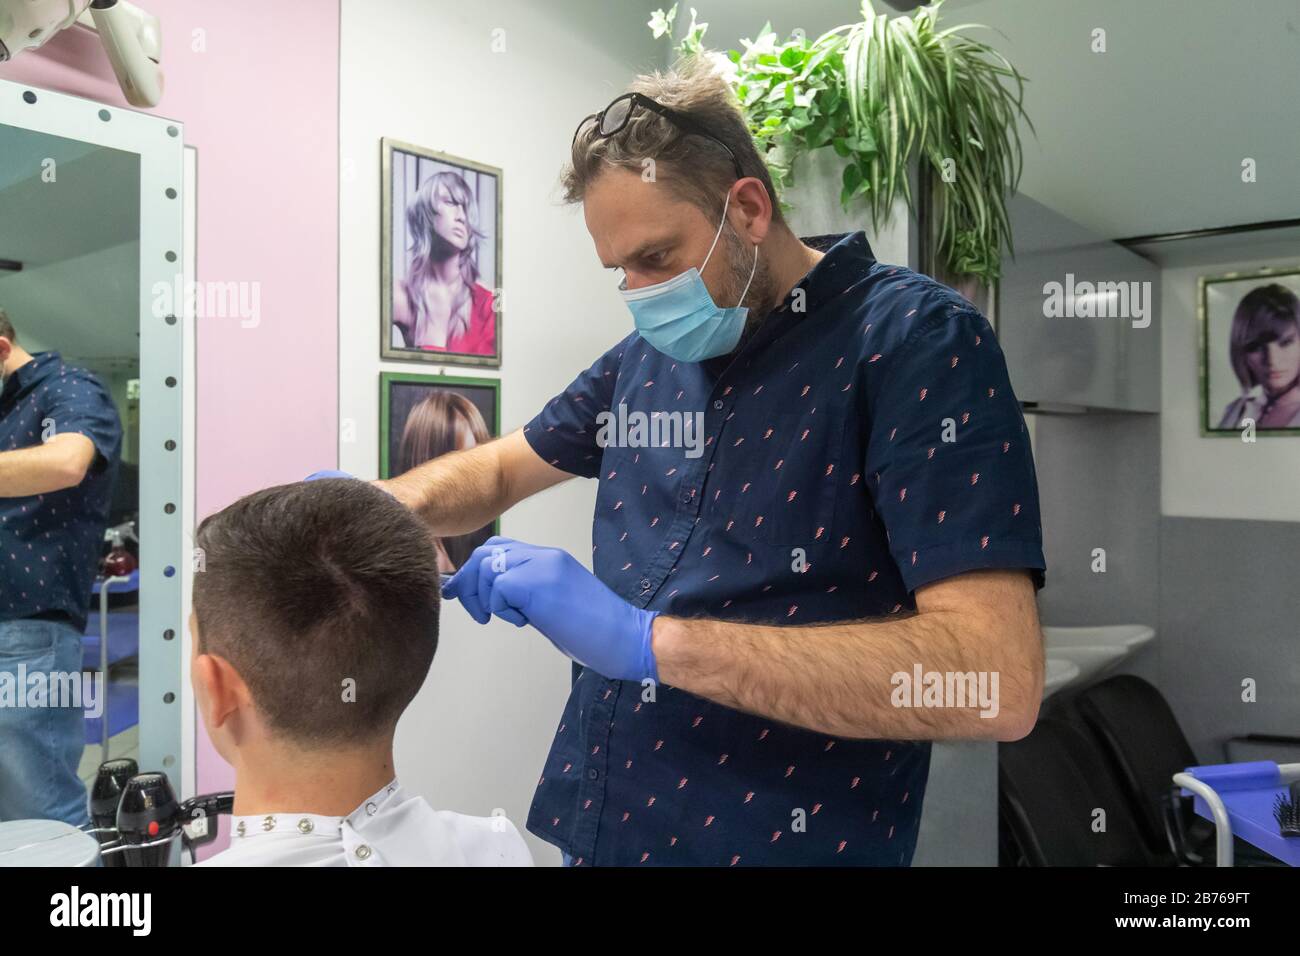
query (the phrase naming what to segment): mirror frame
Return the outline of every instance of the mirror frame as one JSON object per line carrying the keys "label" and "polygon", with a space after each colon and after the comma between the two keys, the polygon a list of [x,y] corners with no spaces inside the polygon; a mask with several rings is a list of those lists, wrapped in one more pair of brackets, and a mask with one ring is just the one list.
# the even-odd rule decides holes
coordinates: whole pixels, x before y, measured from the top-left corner
{"label": "mirror frame", "polygon": [[184,349],[187,321],[186,302],[173,303],[177,314],[155,315],[158,284],[184,291],[183,260],[183,124],[157,116],[0,79],[0,124],[137,154],[140,172],[139,338],[140,354],[140,547],[139,734],[140,770],[166,772],[179,795],[185,778],[183,739],[182,646],[186,628],[182,615],[183,584],[189,577],[185,563],[192,553],[183,522],[183,460],[191,452],[183,425]]}

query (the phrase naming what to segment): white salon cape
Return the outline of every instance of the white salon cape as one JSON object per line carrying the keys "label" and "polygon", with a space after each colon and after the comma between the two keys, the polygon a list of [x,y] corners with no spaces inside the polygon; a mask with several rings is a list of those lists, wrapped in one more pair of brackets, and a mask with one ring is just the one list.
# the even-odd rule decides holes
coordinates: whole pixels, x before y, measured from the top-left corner
{"label": "white salon cape", "polygon": [[517,827],[503,816],[477,817],[433,809],[422,797],[405,793],[395,779],[345,818],[302,813],[279,813],[262,816],[232,816],[230,848],[196,865],[203,866],[371,867],[394,866],[533,866],[533,860]]}

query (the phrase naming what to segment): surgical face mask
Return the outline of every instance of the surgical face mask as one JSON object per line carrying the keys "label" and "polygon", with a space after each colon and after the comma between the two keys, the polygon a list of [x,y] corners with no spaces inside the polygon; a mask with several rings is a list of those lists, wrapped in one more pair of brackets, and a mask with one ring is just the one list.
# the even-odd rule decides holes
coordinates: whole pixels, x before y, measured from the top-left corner
{"label": "surgical face mask", "polygon": [[[726,211],[730,197],[728,193],[717,234],[703,263],[663,282],[633,290],[626,289],[626,278],[620,285],[620,290],[632,314],[635,326],[643,338],[660,352],[681,362],[697,362],[729,353],[735,348],[743,331],[748,311],[738,303],[735,307],[721,308],[715,303],[701,276],[726,224]],[[758,248],[755,243],[753,268],[739,299],[742,303],[756,271]]]}

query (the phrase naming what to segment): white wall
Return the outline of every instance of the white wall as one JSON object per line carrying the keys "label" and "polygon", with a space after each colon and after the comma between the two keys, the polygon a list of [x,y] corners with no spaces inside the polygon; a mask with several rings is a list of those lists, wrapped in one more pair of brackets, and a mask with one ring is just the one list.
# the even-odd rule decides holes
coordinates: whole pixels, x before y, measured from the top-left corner
{"label": "white wall", "polygon": [[1201,437],[1200,429],[1198,278],[1267,267],[1297,267],[1300,258],[1231,260],[1162,269],[1162,322],[1161,513],[1170,516],[1277,521],[1300,521],[1300,495],[1296,494],[1294,479],[1300,472],[1300,436],[1258,436],[1254,443],[1243,442],[1239,437]]}
{"label": "white wall", "polygon": [[[503,363],[500,370],[447,368],[448,374],[501,376],[503,432],[523,425],[579,372],[629,331],[632,323],[609,272],[601,270],[579,209],[558,203],[557,177],[577,122],[620,93],[635,73],[655,62],[656,49],[644,24],[649,12],[633,4],[614,9],[596,0],[558,0],[544,4],[500,0],[454,5],[411,0],[343,0],[340,101],[340,422],[355,422],[356,441],[340,441],[339,467],[364,478],[378,475],[379,371],[439,373],[441,366],[378,361],[380,138],[385,136],[503,168]],[[521,829],[569,688],[569,663],[539,635],[495,620],[480,628],[454,603],[444,607],[440,645],[427,683],[398,728],[396,760],[400,778],[440,808],[487,816],[500,807]],[[565,548],[589,564],[594,483],[575,479],[508,512],[500,525],[505,535]],[[527,835],[538,863],[559,863],[558,850]],[[505,52],[492,53],[493,30],[504,29]]]}

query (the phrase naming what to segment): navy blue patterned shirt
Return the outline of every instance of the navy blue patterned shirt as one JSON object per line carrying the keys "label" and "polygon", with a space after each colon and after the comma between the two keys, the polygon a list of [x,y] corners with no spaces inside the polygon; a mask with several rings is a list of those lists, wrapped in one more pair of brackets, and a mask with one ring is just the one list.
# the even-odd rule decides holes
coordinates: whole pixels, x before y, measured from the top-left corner
{"label": "navy blue patterned shirt", "polygon": [[0,453],[35,446],[54,434],[79,433],[93,441],[97,455],[80,485],[57,492],[17,498],[0,497],[0,620],[13,620],[44,612],[65,611],[79,630],[85,628],[92,587],[99,564],[122,437],[119,415],[110,395],[91,372],[64,364],[58,352],[41,352],[6,379],[0,398]]}
{"label": "navy blue patterned shirt", "polygon": [[[875,261],[863,232],[802,240],[827,253],[733,354],[699,363],[675,362],[632,333],[593,364],[526,426],[525,437],[542,459],[571,474],[599,478],[591,555],[595,575],[630,603],[671,615],[796,626],[884,617],[915,608],[912,594],[919,586],[978,568],[1029,569],[1041,588],[1044,563],[1035,473],[1023,417],[990,325],[964,298],[923,275]],[[914,851],[930,758],[929,742],[837,738],[723,707],[667,685],[647,689],[575,666],[574,683],[535,793],[527,828],[565,851],[580,865],[909,864]],[[637,444],[625,422],[699,411],[704,422],[699,454],[661,426],[658,445]]]}

